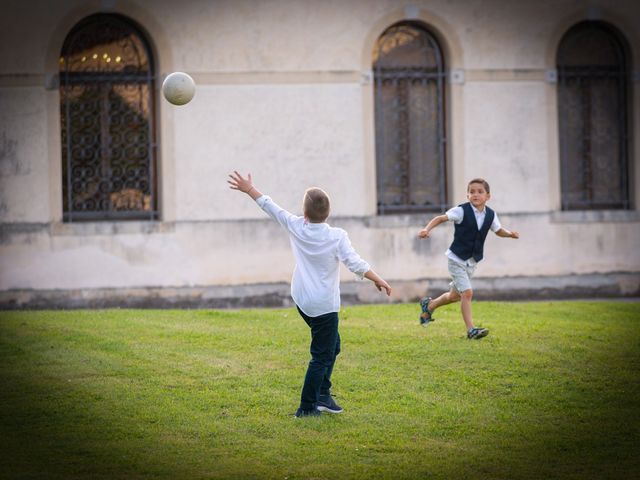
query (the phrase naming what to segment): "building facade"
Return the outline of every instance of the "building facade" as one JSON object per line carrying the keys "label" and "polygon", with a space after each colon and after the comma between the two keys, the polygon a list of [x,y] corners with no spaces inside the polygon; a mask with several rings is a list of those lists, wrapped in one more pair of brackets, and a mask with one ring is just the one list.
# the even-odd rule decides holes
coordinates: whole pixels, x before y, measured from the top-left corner
{"label": "building facade", "polygon": [[[257,186],[290,211],[300,214],[302,194],[309,185],[324,188],[332,198],[331,224],[347,229],[354,246],[395,289],[391,301],[408,301],[448,285],[445,251],[453,236],[451,224],[437,228],[429,240],[419,240],[416,233],[434,216],[466,200],[466,184],[472,177],[485,177],[491,185],[491,202],[505,227],[521,232],[519,241],[489,237],[474,287],[479,298],[538,298],[570,296],[627,296],[640,294],[640,217],[637,198],[640,185],[640,4],[635,1],[529,0],[525,1],[367,0],[324,2],[309,0],[184,1],[144,0],[62,1],[3,1],[0,35],[0,302],[2,308],[100,306],[213,306],[286,305],[293,262],[286,234],[245,196],[227,188],[230,171],[251,172]],[[198,84],[194,99],[186,106],[173,106],[161,97],[162,79],[175,70],[189,73]],[[384,301],[368,282],[357,282],[344,270],[343,296],[346,302]]]}

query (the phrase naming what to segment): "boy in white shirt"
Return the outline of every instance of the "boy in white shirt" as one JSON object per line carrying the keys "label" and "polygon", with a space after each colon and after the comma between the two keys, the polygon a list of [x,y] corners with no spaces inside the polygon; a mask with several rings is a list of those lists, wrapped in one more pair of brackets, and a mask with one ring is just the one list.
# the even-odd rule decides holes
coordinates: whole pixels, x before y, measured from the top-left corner
{"label": "boy in white shirt", "polygon": [[489,184],[483,179],[477,178],[470,181],[467,188],[467,197],[469,202],[450,209],[445,214],[437,216],[430,221],[419,233],[419,238],[428,238],[432,229],[441,224],[452,220],[455,224],[454,240],[447,252],[449,272],[452,278],[449,291],[434,299],[430,297],[422,300],[421,305],[420,323],[424,326],[435,319],[431,316],[437,308],[454,302],[461,301],[461,311],[467,330],[467,339],[480,339],[489,333],[488,329],[475,327],[472,318],[471,302],[473,294],[470,280],[476,268],[477,264],[483,257],[483,246],[489,229],[499,236],[514,239],[520,238],[518,232],[512,232],[503,228],[496,213],[486,205],[491,196]]}
{"label": "boy in white shirt", "polygon": [[389,297],[391,290],[390,286],[370,268],[369,264],[360,258],[353,248],[346,232],[342,229],[329,226],[326,222],[330,212],[330,200],[326,193],[318,188],[309,188],[305,193],[303,201],[304,216],[296,216],[278,206],[270,197],[259,192],[253,184],[251,174],[245,178],[235,170],[229,177],[230,188],[247,194],[270,216],[288,231],[296,264],[291,283],[291,295],[301,316],[311,329],[311,356],[302,390],[300,406],[296,412],[295,417],[318,416],[323,411],[340,414],[343,410],[331,396],[331,377],[336,357],[340,351],[340,338],[338,330],[338,313],[340,309],[339,268],[340,262],[359,277],[370,279],[381,292],[383,288]]}

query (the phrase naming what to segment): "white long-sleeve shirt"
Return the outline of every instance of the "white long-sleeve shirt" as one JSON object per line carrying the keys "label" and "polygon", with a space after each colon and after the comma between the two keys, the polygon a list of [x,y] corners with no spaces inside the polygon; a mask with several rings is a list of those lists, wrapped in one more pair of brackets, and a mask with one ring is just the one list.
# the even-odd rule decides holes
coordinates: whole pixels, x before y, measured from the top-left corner
{"label": "white long-sleeve shirt", "polygon": [[304,217],[294,215],[279,206],[268,195],[263,195],[255,200],[261,208],[289,232],[290,242],[296,263],[291,282],[291,295],[295,303],[306,315],[313,317],[340,310],[339,263],[342,262],[352,272],[362,278],[371,267],[357,253],[352,246],[346,231],[340,228],[332,227],[326,223],[313,223],[306,221]]}

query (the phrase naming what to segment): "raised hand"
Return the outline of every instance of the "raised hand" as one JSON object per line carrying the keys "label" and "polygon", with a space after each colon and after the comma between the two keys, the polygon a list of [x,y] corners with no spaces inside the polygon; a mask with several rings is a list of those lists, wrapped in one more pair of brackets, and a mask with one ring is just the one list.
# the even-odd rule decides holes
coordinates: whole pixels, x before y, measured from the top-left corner
{"label": "raised hand", "polygon": [[234,173],[228,176],[232,179],[227,181],[230,185],[230,189],[238,190],[244,193],[247,193],[253,188],[252,177],[250,173],[248,175],[246,179],[238,172],[234,170]]}

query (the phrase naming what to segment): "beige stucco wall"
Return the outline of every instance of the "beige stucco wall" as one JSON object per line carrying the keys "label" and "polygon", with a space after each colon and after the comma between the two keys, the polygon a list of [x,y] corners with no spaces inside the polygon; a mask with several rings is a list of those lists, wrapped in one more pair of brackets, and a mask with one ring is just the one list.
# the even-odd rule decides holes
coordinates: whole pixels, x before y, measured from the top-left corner
{"label": "beige stucco wall", "polygon": [[[634,196],[640,191],[640,95],[637,74],[640,63],[640,3],[633,0],[605,1],[444,1],[351,0],[345,2],[291,1],[184,1],[179,6],[166,0],[38,1],[4,2],[0,31],[0,290],[215,286],[288,282],[293,264],[286,237],[249,199],[225,187],[229,170],[251,171],[258,186],[287,208],[299,214],[301,196],[306,186],[319,185],[331,193],[333,205],[332,223],[347,228],[357,249],[385,278],[402,283],[447,276],[444,252],[451,238],[451,226],[441,227],[430,241],[417,241],[416,234],[431,215],[375,216],[375,148],[370,53],[376,39],[391,23],[412,18],[427,23],[441,42],[453,78],[447,88],[449,187],[452,205],[464,201],[466,181],[473,176],[487,177],[492,187],[492,202],[506,227],[521,231],[521,241],[489,238],[486,257],[477,274],[489,278],[570,275],[617,272],[640,273],[640,219],[637,209],[629,212],[560,213],[555,84],[547,80],[561,36],[572,24],[588,18],[608,20],[624,33],[630,45],[635,72],[632,133],[636,146],[631,158]],[[157,64],[158,84],[169,71],[188,71],[198,83],[196,98],[188,105],[174,108],[158,96],[158,119],[161,221],[62,224],[59,100],[56,81],[59,53],[67,31],[82,17],[101,11],[118,12],[140,23],[151,40]]]}
{"label": "beige stucco wall", "polygon": [[2,129],[0,133],[0,150],[2,154],[2,161],[0,165],[0,213],[4,222],[45,222],[49,221],[48,202],[48,179],[49,169],[47,153],[47,116],[45,94],[42,88],[30,87],[17,87],[0,91],[0,112],[2,112]]}

